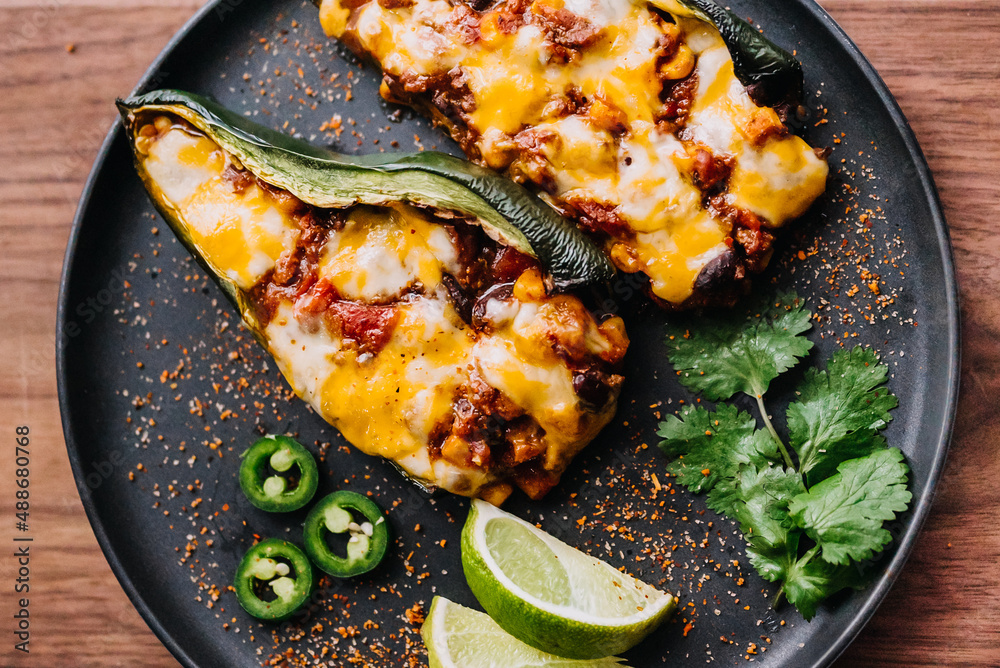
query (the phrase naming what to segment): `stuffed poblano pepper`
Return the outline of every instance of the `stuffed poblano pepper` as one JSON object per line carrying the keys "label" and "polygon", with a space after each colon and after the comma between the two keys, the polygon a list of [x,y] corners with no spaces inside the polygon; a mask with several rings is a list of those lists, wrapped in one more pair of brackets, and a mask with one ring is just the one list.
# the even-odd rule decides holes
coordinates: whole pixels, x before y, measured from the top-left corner
{"label": "stuffed poblano pepper", "polygon": [[537,198],[503,178],[455,158],[436,153],[358,158],[330,153],[262,127],[203,98],[176,91],[160,91],[118,102],[140,175],[154,203],[189,251],[209,270],[296,392],[362,452],[387,458],[419,482],[499,503],[517,487],[536,499],[553,487],[570,461],[613,417],[622,379],[617,370],[629,342],[619,317],[598,322],[577,297],[560,290],[606,279],[612,271],[599,251]]}
{"label": "stuffed poblano pepper", "polygon": [[797,61],[733,13],[709,0],[315,0],[325,32],[383,69],[382,94],[387,100],[413,106],[449,131],[470,158],[546,194],[546,200],[600,244],[618,269],[634,275],[664,308],[682,309],[731,304],[768,265],[779,230],[807,211],[824,190],[829,170],[824,155],[793,134],[782,118],[797,105],[803,89],[803,69]]}

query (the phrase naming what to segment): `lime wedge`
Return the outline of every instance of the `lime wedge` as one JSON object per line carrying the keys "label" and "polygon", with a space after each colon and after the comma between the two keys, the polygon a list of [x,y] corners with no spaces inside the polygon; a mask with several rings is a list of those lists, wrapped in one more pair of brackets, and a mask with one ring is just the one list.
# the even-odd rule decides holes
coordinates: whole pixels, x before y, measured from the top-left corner
{"label": "lime wedge", "polygon": [[573,659],[591,659],[622,653],[639,643],[666,619],[675,607],[675,598],[617,570],[609,564],[576,550],[530,524],[483,501],[474,500],[462,534],[462,562],[468,584],[485,610],[506,631],[520,640],[542,651]]}
{"label": "lime wedge", "polygon": [[442,597],[435,597],[421,632],[427,648],[430,668],[628,668],[617,657],[585,661],[572,660],[544,653],[521,642],[504,631],[488,615],[462,606]]}

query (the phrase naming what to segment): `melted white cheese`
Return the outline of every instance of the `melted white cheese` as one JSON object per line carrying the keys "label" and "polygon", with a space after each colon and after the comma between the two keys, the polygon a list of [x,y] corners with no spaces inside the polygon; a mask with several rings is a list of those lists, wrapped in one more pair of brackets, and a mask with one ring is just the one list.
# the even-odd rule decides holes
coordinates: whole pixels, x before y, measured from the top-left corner
{"label": "melted white cheese", "polygon": [[342,349],[341,343],[332,337],[322,324],[314,322],[308,328],[296,318],[292,304],[286,301],[280,305],[264,332],[267,340],[269,349],[279,368],[299,396],[310,404],[317,404],[321,396],[322,387],[335,368]]}
{"label": "melted white cheese", "polygon": [[565,0],[564,8],[569,11],[588,20],[597,26],[602,28],[614,25],[626,18],[631,8],[630,3],[619,0]]}
{"label": "melted white cheese", "polygon": [[199,138],[177,129],[172,129],[152,143],[150,152],[144,161],[144,167],[152,179],[158,186],[167,200],[176,207],[188,200],[206,183],[218,176],[221,171],[217,165],[222,156],[211,156],[211,152],[202,159],[185,159],[181,154],[198,152]]}
{"label": "melted white cheese", "polygon": [[444,272],[455,274],[459,271],[458,253],[447,230],[440,225],[429,222],[424,215],[412,207],[397,205],[390,209],[357,208],[351,211],[343,229],[333,234],[324,248],[319,271],[320,276],[330,281],[344,298],[369,302],[383,302],[397,297],[410,288],[419,287],[432,293],[440,283]]}

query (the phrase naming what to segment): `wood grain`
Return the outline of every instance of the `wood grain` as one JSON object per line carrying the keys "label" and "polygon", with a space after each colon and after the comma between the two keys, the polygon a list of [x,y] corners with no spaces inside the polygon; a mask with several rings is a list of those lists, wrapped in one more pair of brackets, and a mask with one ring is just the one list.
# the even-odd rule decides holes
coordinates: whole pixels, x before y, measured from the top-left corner
{"label": "wood grain", "polygon": [[[101,554],[79,502],[62,441],[54,373],[55,311],[61,263],[74,209],[92,161],[116,114],[107,101],[127,92],[170,37],[203,1],[79,0],[0,0],[0,288],[0,348],[7,359],[0,366],[0,435],[12,434],[16,424],[31,424],[33,449],[32,488],[32,654],[13,653],[4,623],[0,662],[3,666],[178,666],[130,605]],[[882,608],[837,666],[1000,666],[1000,588],[997,575],[1000,561],[1000,447],[1000,238],[995,231],[1000,209],[1000,0],[823,0],[823,4],[857,42],[884,77],[912,123],[936,177],[951,228],[963,301],[963,388],[952,451],[936,503],[910,561]],[[9,619],[15,604],[7,584],[14,578],[13,561],[0,557],[1,618]],[[3,517],[10,518],[13,489],[9,457],[0,464],[0,495]]]}

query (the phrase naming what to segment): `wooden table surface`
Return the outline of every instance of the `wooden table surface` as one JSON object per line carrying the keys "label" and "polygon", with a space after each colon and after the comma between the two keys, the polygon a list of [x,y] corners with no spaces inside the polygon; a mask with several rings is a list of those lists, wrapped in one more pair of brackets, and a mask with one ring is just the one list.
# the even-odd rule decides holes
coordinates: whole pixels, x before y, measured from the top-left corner
{"label": "wooden table surface", "polygon": [[[0,554],[0,666],[177,666],[131,605],[102,556],[77,495],[62,439],[54,370],[55,315],[61,264],[77,200],[104,135],[116,117],[110,100],[129,91],[159,50],[204,0],[0,0],[0,352],[0,442],[4,443],[0,464],[0,539],[9,542],[13,522],[15,425],[30,424],[32,444],[31,654],[14,652],[11,630],[16,597],[11,590],[17,566],[5,546]],[[859,44],[889,84],[913,126],[937,180],[951,230],[963,303],[963,382],[955,436],[940,493],[910,561],[883,606],[837,666],[1000,666],[1000,273],[1000,0],[823,0],[823,4]]]}

